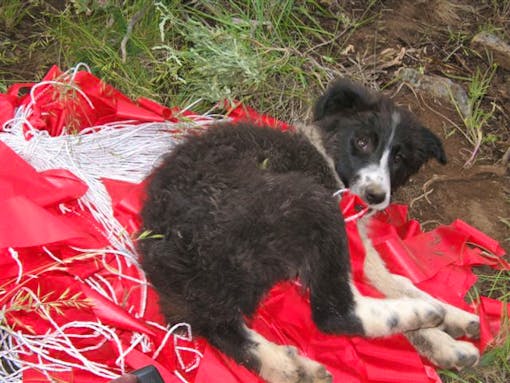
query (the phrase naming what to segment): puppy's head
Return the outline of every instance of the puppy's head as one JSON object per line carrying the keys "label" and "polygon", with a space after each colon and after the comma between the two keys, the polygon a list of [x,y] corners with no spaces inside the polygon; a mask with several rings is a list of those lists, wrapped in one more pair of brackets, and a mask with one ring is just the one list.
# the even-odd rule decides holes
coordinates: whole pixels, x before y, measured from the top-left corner
{"label": "puppy's head", "polygon": [[337,173],[346,186],[361,197],[371,208],[379,210],[387,207],[390,201],[391,191],[404,183],[430,158],[434,158],[442,164],[446,163],[446,156],[440,139],[429,130],[420,124],[409,111],[398,107],[388,98],[372,92],[360,85],[345,79],[341,79],[332,84],[318,100],[314,109],[314,125],[321,130],[325,149],[334,161]]}

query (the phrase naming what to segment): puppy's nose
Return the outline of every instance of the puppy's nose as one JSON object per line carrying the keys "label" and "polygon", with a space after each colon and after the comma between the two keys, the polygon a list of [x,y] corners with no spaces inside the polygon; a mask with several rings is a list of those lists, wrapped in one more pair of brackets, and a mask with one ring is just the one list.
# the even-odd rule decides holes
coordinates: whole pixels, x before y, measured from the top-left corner
{"label": "puppy's nose", "polygon": [[367,189],[366,193],[365,194],[366,202],[371,205],[376,205],[381,203],[385,201],[386,197],[386,193],[382,191],[374,189]]}

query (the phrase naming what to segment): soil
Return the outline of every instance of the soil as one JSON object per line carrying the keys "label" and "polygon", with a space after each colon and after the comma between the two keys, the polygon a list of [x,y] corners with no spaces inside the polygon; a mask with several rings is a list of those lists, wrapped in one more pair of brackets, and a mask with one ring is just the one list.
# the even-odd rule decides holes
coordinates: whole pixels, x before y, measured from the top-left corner
{"label": "soil", "polygon": [[[443,138],[443,143],[448,159],[447,165],[443,166],[434,162],[429,163],[402,188],[395,193],[394,201],[408,204],[410,208],[410,216],[418,219],[426,230],[431,229],[441,224],[448,224],[458,218],[463,220],[497,240],[508,250],[510,249],[510,227],[503,222],[510,217],[510,178],[504,166],[498,164],[498,159],[488,155],[469,168],[465,168],[468,153],[471,147],[459,133],[446,138],[444,119],[433,112],[427,107],[422,104],[428,101],[417,101],[416,97],[412,94],[397,98],[405,100],[406,104],[416,107],[412,109],[419,117],[422,123]],[[455,118],[456,112],[447,107],[429,101],[436,112]]]}
{"label": "soil", "polygon": [[[481,25],[498,22],[494,9],[477,5],[476,11],[469,2],[436,0],[428,2],[422,1],[411,2],[387,1],[372,12],[376,21],[359,28],[349,40],[357,52],[381,52],[391,47],[396,53],[404,48],[406,53],[399,66],[392,66],[378,75],[378,84],[391,84],[385,89],[397,102],[410,108],[420,119],[422,123],[441,137],[449,160],[445,167],[431,161],[403,188],[395,192],[394,201],[408,204],[410,216],[419,220],[426,231],[442,224],[448,224],[459,218],[499,241],[508,253],[510,249],[510,226],[505,222],[510,216],[510,171],[502,159],[510,147],[510,72],[498,67],[482,107],[490,111],[492,101],[498,106],[484,133],[496,139],[484,145],[472,167],[465,166],[473,147],[451,122],[461,127],[462,121],[454,107],[447,101],[436,100],[426,94],[394,82],[395,72],[402,66],[421,68],[427,74],[439,75],[453,79],[457,76],[467,78],[474,75],[477,70],[485,70],[489,65],[485,58],[469,49],[469,40]],[[351,9],[353,13],[363,9],[366,2],[354,2]],[[507,42],[510,37],[510,30],[501,29],[502,36]],[[466,87],[466,82],[455,80],[461,84]]]}

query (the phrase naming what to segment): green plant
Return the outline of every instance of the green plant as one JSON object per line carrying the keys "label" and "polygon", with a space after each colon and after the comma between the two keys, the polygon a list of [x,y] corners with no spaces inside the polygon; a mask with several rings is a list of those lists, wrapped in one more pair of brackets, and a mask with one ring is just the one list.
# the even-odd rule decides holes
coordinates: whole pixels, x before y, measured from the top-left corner
{"label": "green plant", "polygon": [[[508,311],[504,309],[502,313],[502,321],[500,334],[496,336],[495,340],[488,348],[481,357],[477,368],[459,372],[449,371],[441,371],[441,375],[444,379],[444,383],[458,383],[456,382],[471,383],[487,382],[496,383],[505,383],[509,381],[510,377],[510,323]],[[510,300],[510,272],[506,270],[484,272],[479,270],[477,273],[479,279],[477,284],[471,292],[471,296],[476,296],[480,295],[480,290],[486,296],[503,301],[503,308]]]}
{"label": "green plant", "polygon": [[12,31],[29,12],[31,8],[31,4],[27,4],[24,2],[16,0],[3,0],[0,6],[0,25],[4,26],[6,31]]}
{"label": "green plant", "polygon": [[253,0],[247,2],[235,0],[217,0],[205,2],[184,3],[176,0],[160,1],[147,5],[147,1],[139,0],[125,4],[114,1],[75,1],[72,7],[48,14],[51,37],[58,42],[61,66],[70,67],[81,61],[87,63],[94,73],[131,97],[146,96],[167,105],[194,105],[194,109],[200,112],[208,110],[220,99],[234,99],[250,103],[260,111],[288,119],[297,118],[296,111],[302,111],[303,105],[310,104],[314,88],[324,87],[330,79],[344,74],[343,68],[335,58],[336,54],[348,40],[348,34],[369,20],[368,12],[378,2],[372,0],[361,17],[351,17],[348,13],[331,8],[316,0],[295,1]]}
{"label": "green plant", "polygon": [[471,166],[474,162],[484,140],[484,129],[493,115],[496,107],[493,103],[490,110],[485,109],[482,104],[488,91],[497,68],[496,65],[492,65],[482,72],[478,67],[473,76],[469,79],[468,90],[468,101],[469,111],[468,116],[462,113],[458,105],[454,101],[457,111],[463,122],[464,129],[459,129],[464,136],[473,147],[470,157],[466,162],[465,166]]}

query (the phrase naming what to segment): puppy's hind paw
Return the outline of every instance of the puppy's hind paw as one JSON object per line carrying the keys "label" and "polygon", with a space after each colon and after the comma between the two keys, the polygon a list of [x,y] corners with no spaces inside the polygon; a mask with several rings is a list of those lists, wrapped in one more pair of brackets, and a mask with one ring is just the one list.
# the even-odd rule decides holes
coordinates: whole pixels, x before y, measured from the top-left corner
{"label": "puppy's hind paw", "polygon": [[455,369],[459,370],[476,365],[479,359],[479,351],[474,345],[468,342],[456,340],[438,328],[429,328],[405,333],[408,338],[420,354],[426,357],[437,366],[446,369]]}
{"label": "puppy's hind paw", "polygon": [[477,348],[472,343],[461,341],[456,341],[455,344],[449,345],[443,348],[436,357],[432,362],[440,367],[447,369],[452,369],[461,370],[465,368],[471,367],[477,364],[480,356]]}
{"label": "puppy's hind paw", "polygon": [[479,317],[476,315],[458,310],[458,312],[448,309],[445,319],[443,323],[440,327],[442,329],[447,333],[454,338],[457,338],[465,336],[472,339],[479,339],[480,333],[480,324]]}

